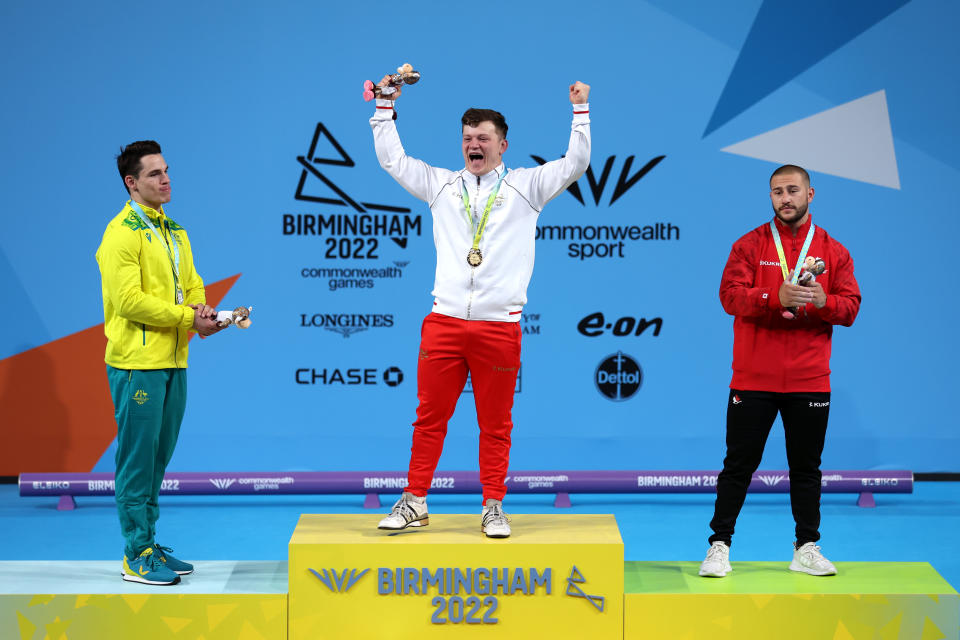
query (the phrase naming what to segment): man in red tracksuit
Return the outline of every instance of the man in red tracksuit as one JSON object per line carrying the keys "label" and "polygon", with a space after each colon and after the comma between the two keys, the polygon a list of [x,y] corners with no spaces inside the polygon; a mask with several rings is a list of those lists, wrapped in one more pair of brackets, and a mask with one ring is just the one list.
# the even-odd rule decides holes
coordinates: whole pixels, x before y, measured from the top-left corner
{"label": "man in red tracksuit", "polygon": [[[733,374],[727,409],[726,434],[727,453],[718,480],[710,549],[700,568],[700,576],[722,577],[732,570],[729,561],[731,538],[753,474],[760,462],[766,440],[778,412],[784,425],[789,472],[791,505],[796,525],[796,540],[790,569],[814,575],[834,575],[837,569],[820,553],[819,538],[821,477],[820,466],[830,403],[829,363],[833,325],[851,326],[858,312],[861,298],[849,252],[813,222],[808,206],[814,195],[807,172],[796,165],[781,166],[770,179],[770,197],[776,217],[746,234],[734,244],[721,278],[720,296],[724,309],[734,317]],[[812,272],[823,271],[811,278],[800,270],[808,256],[807,266],[823,261]]]}

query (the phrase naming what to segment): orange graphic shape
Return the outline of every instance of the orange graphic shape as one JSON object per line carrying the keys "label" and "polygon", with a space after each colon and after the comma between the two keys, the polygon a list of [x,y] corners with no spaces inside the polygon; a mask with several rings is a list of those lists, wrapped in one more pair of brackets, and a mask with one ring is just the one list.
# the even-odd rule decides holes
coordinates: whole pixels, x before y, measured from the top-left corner
{"label": "orange graphic shape", "polygon": [[[23,472],[86,472],[92,469],[116,436],[113,404],[108,387],[104,359],[106,340],[102,323],[0,361],[0,424],[2,428],[0,451],[0,476],[15,476]],[[208,305],[217,307],[241,274],[205,286]]]}

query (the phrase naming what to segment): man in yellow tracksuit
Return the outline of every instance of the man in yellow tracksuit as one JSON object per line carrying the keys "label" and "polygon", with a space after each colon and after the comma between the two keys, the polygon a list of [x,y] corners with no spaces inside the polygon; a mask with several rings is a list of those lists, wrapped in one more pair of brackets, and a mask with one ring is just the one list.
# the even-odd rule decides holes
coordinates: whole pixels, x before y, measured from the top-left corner
{"label": "man in yellow tracksuit", "polygon": [[167,217],[161,205],[170,201],[170,178],[160,147],[155,141],[139,141],[126,146],[117,157],[118,169],[131,198],[107,226],[96,254],[101,273],[107,347],[105,359],[118,429],[115,484],[116,499],[125,545],[122,579],[147,584],[177,584],[181,576],[193,572],[193,566],[172,556],[169,549],[155,542],[155,526],[159,515],[158,498],[164,472],[173,454],[185,409],[188,332],[193,330],[204,336],[217,332],[216,311],[206,305],[203,281],[195,270],[190,243],[185,229]]}

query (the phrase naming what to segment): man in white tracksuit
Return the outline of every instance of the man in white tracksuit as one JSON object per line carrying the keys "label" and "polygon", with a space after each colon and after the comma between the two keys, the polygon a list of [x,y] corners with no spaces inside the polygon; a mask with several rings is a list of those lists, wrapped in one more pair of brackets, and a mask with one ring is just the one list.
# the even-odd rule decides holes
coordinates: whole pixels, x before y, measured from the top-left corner
{"label": "man in white tracksuit", "polygon": [[[412,195],[428,203],[432,214],[437,260],[432,311],[423,321],[417,377],[419,404],[414,429],[407,488],[378,528],[393,529],[428,525],[426,497],[441,451],[448,424],[467,378],[471,374],[480,431],[479,464],[483,495],[481,530],[489,537],[509,537],[511,528],[502,509],[511,440],[513,395],[520,364],[521,330],[519,324],[534,263],[536,223],[543,206],[580,177],[590,163],[589,86],[578,82],[568,87],[574,115],[568,149],[564,157],[535,168],[506,169],[501,158],[507,147],[507,125],[501,113],[487,109],[467,109],[462,118],[464,168],[456,171],[432,167],[405,154],[396,129],[394,103],[401,90],[376,100],[376,112],[370,120],[379,164]],[[386,87],[389,76],[379,84]]]}

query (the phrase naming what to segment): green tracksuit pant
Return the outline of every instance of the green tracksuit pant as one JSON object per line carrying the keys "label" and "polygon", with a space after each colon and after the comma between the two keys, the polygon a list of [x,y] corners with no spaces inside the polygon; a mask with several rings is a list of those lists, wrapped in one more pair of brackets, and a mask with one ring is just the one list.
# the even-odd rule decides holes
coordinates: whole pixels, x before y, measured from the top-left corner
{"label": "green tracksuit pant", "polygon": [[152,370],[120,370],[107,365],[107,374],[115,409],[115,416],[118,428],[115,481],[115,494],[122,532],[125,539],[125,553],[128,558],[135,558],[146,548],[155,543],[156,523],[159,516],[158,498],[164,473],[174,451],[186,406],[186,370],[176,368]]}

